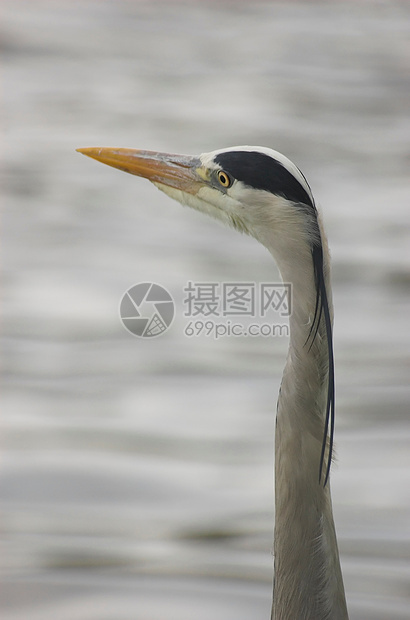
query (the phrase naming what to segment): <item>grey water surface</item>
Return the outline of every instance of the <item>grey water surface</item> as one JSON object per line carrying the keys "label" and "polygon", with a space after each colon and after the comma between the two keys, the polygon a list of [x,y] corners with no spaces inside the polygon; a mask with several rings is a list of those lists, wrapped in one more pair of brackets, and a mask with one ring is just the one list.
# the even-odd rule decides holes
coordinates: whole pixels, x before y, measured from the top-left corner
{"label": "grey water surface", "polygon": [[[254,241],[172,202],[146,181],[110,169],[75,152],[81,146],[123,146],[194,154],[236,144],[262,144],[286,153],[304,172],[322,209],[333,258],[337,384],[337,461],[331,474],[334,511],[351,620],[403,620],[410,617],[410,391],[409,387],[410,237],[410,5],[405,2],[183,2],[2,0],[0,30],[2,50],[1,87],[3,121],[2,322],[3,382],[0,444],[1,620],[251,620],[270,617],[273,523],[273,439],[276,399],[287,348],[287,337],[186,336],[184,289],[188,283],[279,282],[279,275],[268,253]],[[119,306],[125,291],[141,281],[162,284],[176,301],[173,326],[157,338],[135,338],[120,325]]]}

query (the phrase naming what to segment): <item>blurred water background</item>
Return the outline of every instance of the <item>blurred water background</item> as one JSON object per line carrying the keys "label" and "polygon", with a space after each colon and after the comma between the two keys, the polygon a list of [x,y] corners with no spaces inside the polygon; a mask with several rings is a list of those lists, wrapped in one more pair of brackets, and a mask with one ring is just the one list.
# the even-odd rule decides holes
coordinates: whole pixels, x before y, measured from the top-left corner
{"label": "blurred water background", "polygon": [[[337,383],[337,462],[332,474],[334,509],[351,620],[409,619],[410,577],[409,263],[410,7],[407,2],[180,2],[3,0],[1,8],[3,155],[2,315],[3,357],[0,480],[1,508],[1,620],[184,620],[269,618],[271,597],[273,506],[272,484],[274,409],[287,347],[286,338],[188,338],[184,336],[183,289],[188,282],[276,281],[279,276],[268,253],[254,242],[172,202],[147,182],[90,161],[75,152],[76,146],[125,146],[194,154],[236,144],[263,144],[284,152],[303,169],[323,210],[333,257]],[[177,300],[177,316],[171,329],[156,339],[138,339],[125,332],[117,313],[124,290],[143,280],[163,284]]]}

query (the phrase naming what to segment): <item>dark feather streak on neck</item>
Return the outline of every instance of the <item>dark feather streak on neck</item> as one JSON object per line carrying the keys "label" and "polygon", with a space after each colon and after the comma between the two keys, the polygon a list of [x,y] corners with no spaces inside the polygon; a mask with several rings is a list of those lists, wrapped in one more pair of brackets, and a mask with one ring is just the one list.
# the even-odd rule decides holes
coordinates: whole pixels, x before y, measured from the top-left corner
{"label": "dark feather streak on neck", "polygon": [[324,466],[327,441],[329,435],[328,453],[327,462],[324,474],[324,486],[326,486],[329,477],[332,458],[335,420],[335,400],[334,377],[334,365],[333,344],[332,325],[324,275],[323,250],[321,242],[317,243],[313,243],[311,252],[312,256],[316,294],[314,317],[305,346],[309,345],[310,350],[316,338],[323,314],[327,344],[328,368],[328,379],[326,408],[324,430],[320,460],[319,471],[319,481],[321,483]]}

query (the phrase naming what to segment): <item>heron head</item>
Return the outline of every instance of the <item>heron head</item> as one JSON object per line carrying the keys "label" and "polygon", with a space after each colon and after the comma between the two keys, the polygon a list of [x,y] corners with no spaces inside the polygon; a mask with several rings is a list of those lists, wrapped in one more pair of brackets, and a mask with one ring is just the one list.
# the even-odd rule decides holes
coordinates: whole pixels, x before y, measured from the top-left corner
{"label": "heron head", "polygon": [[190,156],[122,148],[97,147],[77,149],[82,153],[104,163],[132,174],[146,178],[171,197],[183,204],[216,218],[242,232],[252,235],[265,245],[270,246],[272,234],[289,243],[292,239],[300,243],[300,236],[310,239],[317,233],[316,211],[311,190],[301,171],[287,158],[279,152],[263,147],[239,146],[214,151],[196,156]]}

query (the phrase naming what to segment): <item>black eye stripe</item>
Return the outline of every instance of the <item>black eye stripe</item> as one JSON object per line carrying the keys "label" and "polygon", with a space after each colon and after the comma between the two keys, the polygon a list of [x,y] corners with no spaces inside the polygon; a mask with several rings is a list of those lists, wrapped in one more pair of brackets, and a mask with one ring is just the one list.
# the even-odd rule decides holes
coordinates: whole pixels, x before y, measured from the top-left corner
{"label": "black eye stripe", "polygon": [[255,189],[264,190],[283,197],[294,202],[305,204],[312,207],[314,206],[308,193],[298,180],[284,167],[282,163],[267,154],[254,151],[230,151],[216,155],[214,161],[225,171],[234,178]]}

